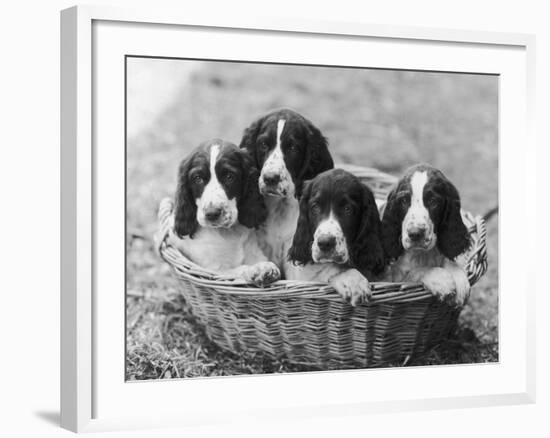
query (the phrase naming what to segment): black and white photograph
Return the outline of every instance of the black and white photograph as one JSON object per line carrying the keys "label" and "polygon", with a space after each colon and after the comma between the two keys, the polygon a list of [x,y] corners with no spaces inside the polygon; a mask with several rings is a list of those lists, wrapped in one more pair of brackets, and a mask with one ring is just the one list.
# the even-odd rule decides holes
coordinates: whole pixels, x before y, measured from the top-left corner
{"label": "black and white photograph", "polygon": [[7,3],[3,9],[2,127],[3,247],[2,384],[0,436],[50,438],[75,433],[114,437],[198,437],[325,438],[362,436],[444,438],[549,436],[550,384],[545,372],[550,365],[548,270],[548,194],[550,71],[550,27],[542,2],[463,1],[454,5],[433,0],[369,2],[350,0],[324,2],[279,0],[269,4],[248,0],[198,2],[101,0],[83,4],[35,1]]}
{"label": "black and white photograph", "polygon": [[366,68],[127,56],[125,61],[126,161],[126,329],[125,376],[127,381],[355,369],[499,362],[499,274],[498,270],[499,212],[499,75]]}

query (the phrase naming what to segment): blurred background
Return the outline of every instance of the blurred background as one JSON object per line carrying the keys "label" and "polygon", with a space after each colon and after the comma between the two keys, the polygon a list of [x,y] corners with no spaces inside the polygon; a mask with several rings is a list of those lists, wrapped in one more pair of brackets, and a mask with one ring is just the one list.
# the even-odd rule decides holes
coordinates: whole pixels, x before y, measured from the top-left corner
{"label": "blurred background", "polygon": [[[308,370],[285,362],[275,363],[259,356],[246,358],[222,351],[207,339],[177,292],[178,285],[154,250],[152,237],[157,228],[156,211],[161,199],[175,193],[177,165],[199,142],[218,136],[238,145],[244,128],[265,112],[278,107],[290,107],[305,115],[328,137],[335,163],[350,163],[372,167],[397,175],[416,162],[427,162],[441,169],[457,187],[461,195],[463,208],[475,214],[484,214],[498,203],[498,77],[486,75],[216,62],[145,58],[127,58],[127,380]],[[436,346],[424,356],[415,360],[411,365],[464,363],[498,361],[498,218],[494,216],[488,225],[488,246],[489,268],[485,276],[474,286],[469,302],[461,314],[459,331],[446,345]]]}

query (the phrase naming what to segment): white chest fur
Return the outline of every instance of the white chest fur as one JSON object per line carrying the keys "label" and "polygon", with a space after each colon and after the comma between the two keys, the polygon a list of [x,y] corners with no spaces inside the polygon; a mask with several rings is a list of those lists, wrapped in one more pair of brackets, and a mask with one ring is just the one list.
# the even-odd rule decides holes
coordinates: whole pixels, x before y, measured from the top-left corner
{"label": "white chest fur", "polygon": [[335,276],[349,269],[346,265],[342,265],[334,263],[308,263],[305,265],[296,265],[291,262],[286,262],[284,265],[285,278],[289,280],[312,281],[327,282]]}
{"label": "white chest fur", "polygon": [[287,260],[287,256],[296,229],[299,212],[299,206],[298,201],[293,197],[284,198],[271,196],[266,196],[265,200],[268,212],[267,218],[265,222],[258,231],[258,236],[261,248],[268,259],[280,266]]}
{"label": "white chest fur", "polygon": [[216,228],[200,228],[196,233],[192,239],[188,237],[181,239],[173,236],[175,246],[187,257],[196,264],[214,271],[221,272],[229,270],[244,264],[248,256],[247,251],[251,238],[252,230],[240,225],[236,225],[230,229]]}
{"label": "white chest fur", "polygon": [[390,268],[392,281],[406,281],[409,274],[423,268],[432,267],[443,267],[446,259],[439,251],[436,246],[432,249],[428,250],[407,250]]}
{"label": "white chest fur", "polygon": [[441,298],[448,296],[453,296],[455,301],[459,305],[463,305],[469,294],[470,286],[464,267],[464,263],[466,260],[466,254],[459,256],[456,261],[452,261],[444,257],[435,247],[430,250],[410,250],[405,252],[389,269],[391,276],[390,281],[401,281],[422,282],[427,290],[431,291],[435,295]]}

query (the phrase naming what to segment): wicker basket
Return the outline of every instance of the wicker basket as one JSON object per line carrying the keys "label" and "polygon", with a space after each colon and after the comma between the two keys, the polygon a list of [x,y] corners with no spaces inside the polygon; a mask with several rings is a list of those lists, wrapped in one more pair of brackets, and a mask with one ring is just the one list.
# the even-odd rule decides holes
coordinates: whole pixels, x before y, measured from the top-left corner
{"label": "wicker basket", "polygon": [[[435,344],[445,340],[455,327],[461,309],[439,301],[420,284],[406,283],[371,283],[373,294],[369,303],[354,308],[342,301],[338,294],[326,283],[287,281],[279,281],[266,288],[253,287],[238,280],[226,279],[193,263],[166,242],[165,236],[170,232],[172,202],[163,201],[159,213],[160,226],[158,244],[160,255],[171,267],[181,285],[181,292],[210,339],[222,348],[234,352],[259,353],[277,360],[281,359],[322,369],[383,366],[392,363],[402,363],[422,353]],[[486,231],[483,219],[464,212],[463,217],[472,239],[466,270],[471,284],[475,284],[487,269]],[[395,182],[395,177],[370,168],[346,165],[341,167],[352,172],[371,188],[378,199],[384,199]]]}

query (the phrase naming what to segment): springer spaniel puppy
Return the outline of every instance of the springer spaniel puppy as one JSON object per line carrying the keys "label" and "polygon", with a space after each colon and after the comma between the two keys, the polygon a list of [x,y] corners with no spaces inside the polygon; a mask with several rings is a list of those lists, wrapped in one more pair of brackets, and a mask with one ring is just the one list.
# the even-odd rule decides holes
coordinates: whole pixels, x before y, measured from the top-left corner
{"label": "springer spaniel puppy", "polygon": [[273,282],[280,278],[280,272],[276,265],[268,261],[259,246],[254,228],[258,227],[266,217],[266,211],[263,199],[258,190],[258,171],[248,154],[233,144],[219,139],[214,139],[201,144],[180,164],[175,202],[174,227],[173,244],[191,260],[201,266],[228,276],[239,278],[259,286]]}
{"label": "springer spaniel puppy", "polygon": [[420,164],[409,168],[394,190],[390,193],[382,215],[382,230],[384,250],[387,257],[395,262],[389,266],[389,281],[420,281],[431,292],[442,299],[453,299],[458,304],[463,304],[469,293],[470,285],[465,271],[456,261],[457,257],[463,254],[470,246],[469,234],[461,218],[461,204],[459,194],[456,188],[444,175],[441,171],[425,164]]}
{"label": "springer spaniel puppy", "polygon": [[287,270],[287,279],[328,281],[340,295],[354,306],[370,298],[369,278],[381,273],[384,268],[384,257],[381,239],[381,224],[373,193],[352,174],[341,169],[334,169],[323,172],[305,184],[300,201],[300,213],[297,227],[289,253],[289,258],[292,264]]}
{"label": "springer spaniel puppy", "polygon": [[281,267],[287,259],[287,255],[296,227],[299,210],[298,201],[304,181],[313,178],[320,173],[333,167],[333,161],[328,150],[327,140],[313,124],[301,115],[289,109],[282,109],[271,112],[253,123],[245,130],[240,147],[247,150],[254,159],[257,167],[261,170],[258,185],[267,205],[267,220],[259,229],[259,237],[262,248],[269,259]]}

